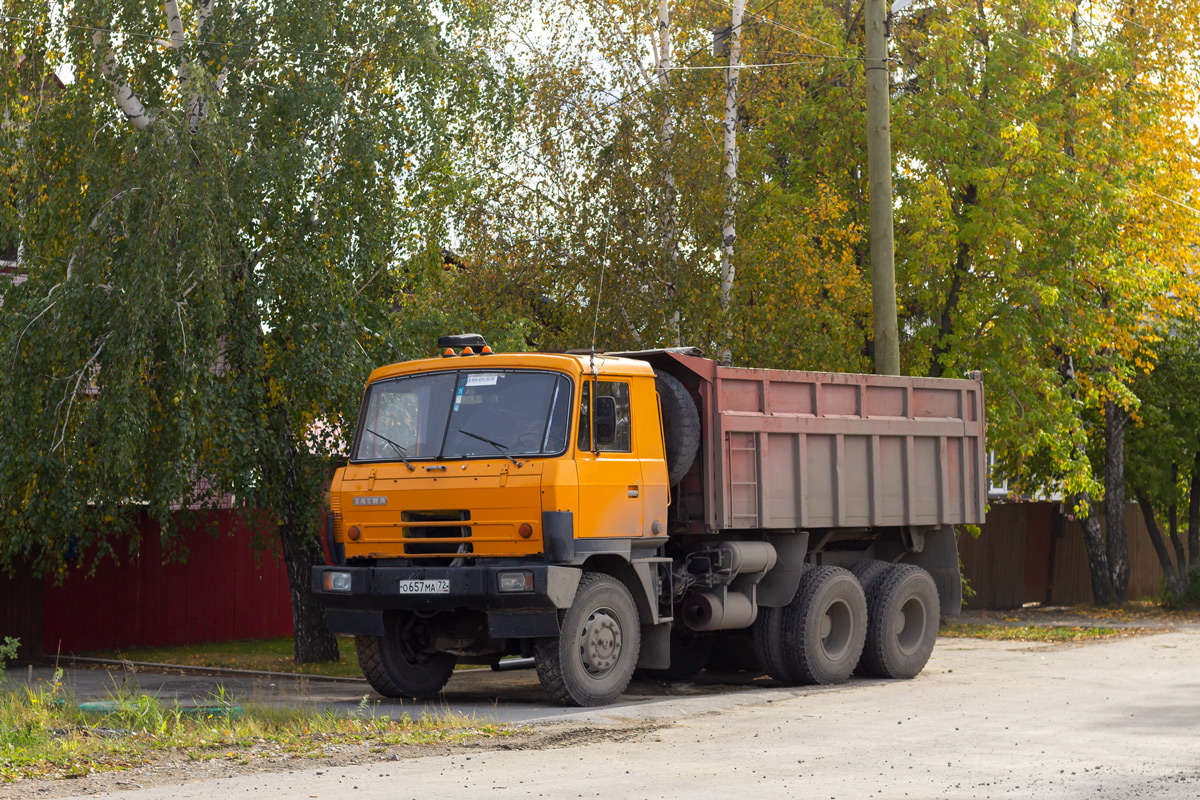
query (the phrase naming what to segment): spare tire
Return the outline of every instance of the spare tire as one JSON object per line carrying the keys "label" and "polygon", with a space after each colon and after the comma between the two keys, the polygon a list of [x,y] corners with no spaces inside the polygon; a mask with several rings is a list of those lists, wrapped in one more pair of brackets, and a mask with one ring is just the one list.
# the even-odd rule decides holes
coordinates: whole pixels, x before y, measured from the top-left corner
{"label": "spare tire", "polygon": [[700,440],[700,420],[696,406],[685,386],[675,376],[662,372],[656,372],[655,383],[660,400],[665,446],[665,454],[670,486],[676,486],[691,467],[699,450]]}

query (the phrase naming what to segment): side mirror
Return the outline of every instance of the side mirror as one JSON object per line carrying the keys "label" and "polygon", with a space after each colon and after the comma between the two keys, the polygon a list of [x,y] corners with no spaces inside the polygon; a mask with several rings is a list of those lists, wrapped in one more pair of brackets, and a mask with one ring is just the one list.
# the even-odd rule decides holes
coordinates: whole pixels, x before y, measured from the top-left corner
{"label": "side mirror", "polygon": [[597,446],[613,444],[616,438],[617,418],[616,401],[614,397],[608,396],[597,396],[595,400],[595,442]]}

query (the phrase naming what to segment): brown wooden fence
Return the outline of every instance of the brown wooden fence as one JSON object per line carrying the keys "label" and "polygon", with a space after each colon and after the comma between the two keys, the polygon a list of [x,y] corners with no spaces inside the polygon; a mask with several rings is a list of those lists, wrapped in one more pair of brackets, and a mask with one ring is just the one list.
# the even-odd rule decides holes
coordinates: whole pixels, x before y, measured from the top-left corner
{"label": "brown wooden fence", "polygon": [[[975,609],[1011,609],[1033,602],[1059,606],[1092,602],[1090,577],[1082,530],[1077,522],[1062,516],[1058,502],[1008,502],[992,504],[978,540],[965,533],[959,535],[959,547],[965,576],[976,594],[966,606]],[[1138,506],[1130,502],[1126,510],[1130,568],[1129,597],[1134,600],[1152,594],[1158,587],[1162,572]]]}

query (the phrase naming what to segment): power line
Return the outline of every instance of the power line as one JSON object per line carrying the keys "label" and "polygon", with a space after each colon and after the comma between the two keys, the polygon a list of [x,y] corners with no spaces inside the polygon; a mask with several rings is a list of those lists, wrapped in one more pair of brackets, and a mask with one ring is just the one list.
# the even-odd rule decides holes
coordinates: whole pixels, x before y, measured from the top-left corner
{"label": "power line", "polygon": [[[589,121],[600,114],[626,102],[641,91],[650,89],[655,84],[660,82],[668,73],[687,70],[686,65],[700,53],[708,49],[708,45],[704,44],[689,53],[680,63],[661,73],[640,82],[610,103],[604,104],[594,112],[572,123],[577,126]],[[481,168],[463,178],[469,180],[479,177],[486,170],[498,170],[503,166],[510,164],[523,155],[565,134],[565,129],[556,134],[551,134],[527,146],[502,161],[496,162],[488,168]],[[731,32],[747,24],[745,20],[737,26],[730,29]],[[763,11],[777,4],[781,0],[774,0]],[[527,188],[522,183],[515,184]],[[599,149],[606,145],[599,145]]]}
{"label": "power line", "polygon": [[[801,37],[818,43],[836,50],[841,50],[839,46],[830,43],[764,15],[765,11],[776,4],[777,0],[759,12],[753,12],[747,9],[743,13],[748,17],[756,18],[767,24],[790,32]],[[707,0],[708,2],[732,9],[732,6],[722,0]]]}
{"label": "power line", "polygon": [[[125,37],[148,40],[152,42],[165,41],[165,37],[160,34],[150,34],[120,29],[83,25],[65,22],[56,23],[52,20],[26,17],[0,13],[0,18],[10,21],[16,21],[51,27],[58,25],[70,29],[103,33]],[[185,41],[183,46],[206,46],[253,51],[262,51],[262,43],[254,45],[201,39],[192,41]],[[352,54],[340,54],[311,50],[300,50],[285,48],[274,48],[279,54],[298,55],[307,55],[333,59],[347,59]]]}
{"label": "power line", "polygon": [[[796,61],[739,65],[736,69],[751,69],[785,67],[799,65],[811,65],[824,64],[834,61],[860,61],[864,59],[853,57],[829,57],[815,60]],[[682,68],[681,71],[728,70],[728,65],[713,65]]]}

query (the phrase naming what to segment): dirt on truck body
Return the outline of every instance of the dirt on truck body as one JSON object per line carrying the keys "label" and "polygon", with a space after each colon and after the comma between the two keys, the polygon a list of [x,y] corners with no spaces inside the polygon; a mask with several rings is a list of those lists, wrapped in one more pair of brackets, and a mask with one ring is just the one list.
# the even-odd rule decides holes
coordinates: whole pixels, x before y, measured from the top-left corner
{"label": "dirt on truck body", "polygon": [[688,348],[604,354],[492,353],[480,336],[469,334],[438,340],[445,356],[381,367],[368,380],[350,460],[334,476],[326,535],[331,564],[312,572],[332,630],[354,635],[364,675],[384,696],[429,698],[442,690],[456,663],[496,663],[506,655],[532,656],[543,688],[563,704],[598,705],[615,701],[639,667],[665,679],[688,679],[716,657],[726,666],[757,667],[786,683],[837,683],[853,673],[904,679],[920,673],[934,646],[939,616],[957,616],[962,600],[954,525],[983,522],[985,499],[984,399],[982,381],[727,368]]}

